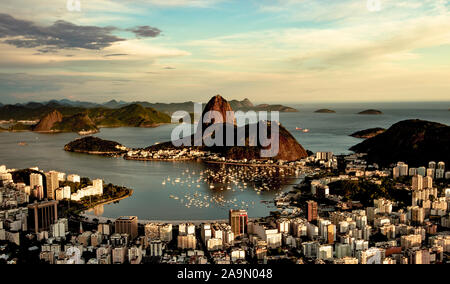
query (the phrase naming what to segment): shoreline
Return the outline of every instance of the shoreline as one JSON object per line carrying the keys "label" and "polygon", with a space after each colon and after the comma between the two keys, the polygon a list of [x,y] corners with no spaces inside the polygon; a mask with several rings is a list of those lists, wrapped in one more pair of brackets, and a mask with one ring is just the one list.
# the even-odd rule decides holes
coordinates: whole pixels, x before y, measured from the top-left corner
{"label": "shoreline", "polygon": [[54,130],[44,131],[22,130],[17,130],[1,129],[0,133],[7,133],[5,132],[14,133],[29,132],[33,133],[44,134],[56,134],[69,133],[73,133],[77,134],[81,136],[87,136],[95,134],[100,133],[103,128],[111,129],[118,128],[143,128],[152,129],[160,127],[166,125],[170,125],[173,123],[159,123],[154,125],[148,126],[97,126],[99,130],[93,131],[66,131]]}
{"label": "shoreline", "polygon": [[174,159],[163,159],[145,158],[130,157],[124,156],[124,159],[127,160],[134,161],[149,162],[153,161],[166,162],[176,162],[197,161],[197,159],[195,158]]}
{"label": "shoreline", "polygon": [[126,199],[133,196],[134,192],[134,190],[132,189],[128,189],[129,191],[130,192],[126,195],[122,197],[111,200],[105,201],[101,201],[99,202],[87,209],[85,210],[90,210],[95,208],[97,206],[103,205],[107,205],[113,203]]}
{"label": "shoreline", "polygon": [[300,168],[298,167],[285,165],[269,164],[260,164],[242,163],[237,163],[229,162],[204,160],[203,162],[205,163],[218,164],[229,165],[234,166],[261,167],[269,167],[288,168]]}
{"label": "shoreline", "polygon": [[92,151],[88,151],[78,150],[68,151],[64,149],[63,149],[65,152],[83,154],[99,156],[116,157],[120,157],[124,155],[123,153],[111,152],[104,152]]}
{"label": "shoreline", "polygon": [[[179,224],[191,223],[195,225],[200,225],[206,223],[227,223],[230,221],[227,219],[215,219],[193,220],[155,220],[141,219],[143,220],[138,219],[138,224],[140,225],[144,225],[149,223],[164,224],[181,225]],[[98,216],[84,213],[79,215],[87,220],[87,222],[93,222],[94,219],[96,219],[103,223],[109,221],[113,223],[117,218]],[[255,220],[266,217],[264,215],[263,217],[249,218],[247,219],[250,221]]]}
{"label": "shoreline", "polygon": [[[129,192],[127,195],[111,200],[106,200],[100,201],[96,203],[93,205],[88,206],[88,208],[84,209],[80,209],[82,210],[78,213],[75,214],[82,217],[83,217],[87,211],[95,209],[95,207],[100,206],[102,206],[117,202],[124,200],[133,196],[134,192],[134,190],[133,189],[129,189],[128,188]],[[84,204],[82,203],[76,202],[82,206],[84,206]]]}

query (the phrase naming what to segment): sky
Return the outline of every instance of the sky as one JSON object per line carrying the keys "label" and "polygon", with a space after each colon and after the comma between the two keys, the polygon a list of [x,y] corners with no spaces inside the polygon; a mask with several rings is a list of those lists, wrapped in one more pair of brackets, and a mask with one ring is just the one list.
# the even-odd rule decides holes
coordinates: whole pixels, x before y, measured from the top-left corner
{"label": "sky", "polygon": [[355,102],[450,101],[450,0],[0,0],[0,103],[10,103],[67,99],[83,101],[104,102],[111,100],[163,102],[205,101],[217,93],[229,99],[249,99],[256,102],[276,103],[339,102]]}

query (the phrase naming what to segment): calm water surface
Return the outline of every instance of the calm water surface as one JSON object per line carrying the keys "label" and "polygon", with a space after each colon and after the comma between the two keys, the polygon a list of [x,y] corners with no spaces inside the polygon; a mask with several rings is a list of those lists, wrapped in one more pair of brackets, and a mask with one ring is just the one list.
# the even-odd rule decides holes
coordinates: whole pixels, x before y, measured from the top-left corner
{"label": "calm water surface", "polygon": [[[11,168],[24,168],[36,166],[46,171],[55,170],[69,174],[73,173],[92,178],[101,178],[107,182],[134,188],[134,196],[115,204],[106,205],[102,208],[97,208],[96,213],[113,218],[125,215],[137,215],[140,219],[167,220],[197,220],[226,219],[229,208],[247,208],[251,217],[265,216],[273,209],[260,201],[270,201],[280,191],[289,191],[294,183],[300,181],[295,177],[289,179],[286,185],[273,192],[265,192],[259,195],[249,186],[245,189],[239,184],[226,191],[219,191],[210,188],[210,185],[203,181],[197,182],[200,173],[206,169],[206,165],[194,162],[145,162],[127,161],[120,158],[107,158],[80,154],[68,153],[63,150],[64,145],[80,136],[73,134],[57,134],[53,135],[32,133],[0,133],[0,164],[4,164]],[[337,105],[333,106],[319,105],[295,106],[300,113],[281,113],[281,122],[297,139],[305,148],[314,151],[332,151],[339,154],[349,153],[348,148],[362,141],[347,135],[360,130],[375,127],[388,127],[401,120],[418,118],[442,123],[450,125],[449,103],[444,104],[416,104],[401,108],[394,105]],[[167,125],[153,129],[129,128],[103,129],[96,136],[121,143],[129,147],[144,147],[169,140],[174,125]],[[221,198],[229,202],[224,206],[209,201],[209,207],[186,207],[186,197],[204,201]],[[357,112],[369,108],[377,108],[382,110],[384,114],[379,116],[368,116],[356,115]],[[338,112],[335,114],[317,114],[313,111],[320,108],[332,108]],[[309,134],[295,131],[296,127],[311,129]],[[28,146],[19,146],[18,142],[27,142]]]}

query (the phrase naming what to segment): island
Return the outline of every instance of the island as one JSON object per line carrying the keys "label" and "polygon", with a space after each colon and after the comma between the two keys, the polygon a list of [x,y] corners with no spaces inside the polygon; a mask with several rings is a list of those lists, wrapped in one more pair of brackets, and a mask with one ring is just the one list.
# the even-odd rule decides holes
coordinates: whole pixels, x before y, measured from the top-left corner
{"label": "island", "polygon": [[97,137],[89,136],[74,141],[69,143],[70,144],[65,145],[64,150],[69,152],[82,153],[96,155],[115,157],[122,156],[130,150],[128,148],[116,142],[112,141],[104,140]]}
{"label": "island", "polygon": [[374,137],[385,132],[387,130],[383,128],[372,128],[370,129],[369,129],[358,131],[350,135],[351,136],[356,138],[365,139],[373,138]]}
{"label": "island", "polygon": [[336,111],[328,109],[318,109],[320,110],[316,110],[315,113],[319,113],[328,114],[336,113]]}
{"label": "island", "polygon": [[358,114],[363,115],[381,115],[383,114],[382,111],[373,109],[368,109],[370,110],[366,110],[358,113]]}

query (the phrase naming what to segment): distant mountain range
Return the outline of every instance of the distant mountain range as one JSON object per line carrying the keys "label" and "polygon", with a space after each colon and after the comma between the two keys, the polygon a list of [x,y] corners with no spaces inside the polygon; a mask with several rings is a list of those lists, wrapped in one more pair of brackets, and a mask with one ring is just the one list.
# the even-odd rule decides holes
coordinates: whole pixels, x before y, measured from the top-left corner
{"label": "distant mountain range", "polygon": [[[152,103],[143,101],[131,102],[120,101],[112,100],[103,104],[79,101],[73,101],[66,99],[61,100],[53,100],[46,102],[31,102],[23,104],[6,105],[0,104],[0,120],[39,120],[43,115],[55,110],[57,110],[65,116],[72,115],[85,111],[87,109],[99,109],[103,108],[112,109],[118,109],[132,105],[139,105],[145,108],[152,108],[163,113],[170,114],[182,110],[190,113],[194,112],[194,102],[190,101],[181,103]],[[244,99],[243,101],[234,100],[230,102],[231,107],[235,110],[249,111],[247,110],[264,111],[297,112],[297,110],[283,105],[271,105],[267,104],[255,105],[248,99]]]}
{"label": "distant mountain range", "polygon": [[26,125],[18,123],[8,129],[12,131],[60,132],[96,132],[102,127],[155,127],[167,123],[171,123],[171,116],[151,108],[144,107],[138,104],[132,104],[116,109],[112,109],[104,107],[88,108],[62,106],[53,104],[41,105],[33,104],[31,108],[29,103],[27,106],[6,106],[2,107],[3,111],[7,110],[12,111],[8,114],[3,112],[3,119],[29,120],[40,117],[39,122],[34,125]]}

